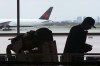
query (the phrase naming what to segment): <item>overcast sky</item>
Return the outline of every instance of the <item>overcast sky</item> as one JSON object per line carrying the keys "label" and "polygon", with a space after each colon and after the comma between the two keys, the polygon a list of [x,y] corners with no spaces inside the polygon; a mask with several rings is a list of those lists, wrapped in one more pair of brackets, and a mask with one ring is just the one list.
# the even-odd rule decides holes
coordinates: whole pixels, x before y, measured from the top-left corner
{"label": "overcast sky", "polygon": [[[71,20],[75,19],[79,16],[83,16],[81,17],[88,16],[92,16],[94,18],[98,18],[96,17],[100,15],[100,0],[20,0],[20,12],[21,10],[20,15],[20,17],[24,19],[31,19],[36,18],[36,19],[40,17],[49,7],[53,6],[54,8],[50,17],[50,20]],[[17,5],[16,7],[17,4],[17,0],[0,0],[0,10],[1,8],[0,13],[0,19],[4,19],[7,18],[9,19],[16,18],[17,8],[16,9]]]}

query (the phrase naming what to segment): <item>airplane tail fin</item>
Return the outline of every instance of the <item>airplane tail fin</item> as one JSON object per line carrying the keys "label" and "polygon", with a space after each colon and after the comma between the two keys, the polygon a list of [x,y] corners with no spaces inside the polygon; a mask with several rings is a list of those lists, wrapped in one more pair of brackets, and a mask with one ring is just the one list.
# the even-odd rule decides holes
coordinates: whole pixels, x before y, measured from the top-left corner
{"label": "airplane tail fin", "polygon": [[48,20],[52,11],[53,7],[51,7],[38,19],[41,19]]}

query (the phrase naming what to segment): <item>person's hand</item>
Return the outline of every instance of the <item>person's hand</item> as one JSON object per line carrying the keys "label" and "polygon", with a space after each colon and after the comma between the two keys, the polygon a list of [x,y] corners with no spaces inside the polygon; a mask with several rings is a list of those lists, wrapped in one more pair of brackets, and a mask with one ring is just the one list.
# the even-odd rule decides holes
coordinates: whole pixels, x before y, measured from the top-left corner
{"label": "person's hand", "polygon": [[84,51],[85,52],[91,51],[92,49],[92,45],[88,44],[85,44]]}
{"label": "person's hand", "polygon": [[88,44],[86,44],[89,52],[90,51],[92,50],[92,45]]}

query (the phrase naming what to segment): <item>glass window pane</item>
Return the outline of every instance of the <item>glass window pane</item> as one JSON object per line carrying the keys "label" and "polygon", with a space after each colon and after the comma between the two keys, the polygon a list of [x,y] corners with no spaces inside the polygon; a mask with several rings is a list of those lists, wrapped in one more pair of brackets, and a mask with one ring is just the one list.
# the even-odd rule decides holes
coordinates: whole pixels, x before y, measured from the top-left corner
{"label": "glass window pane", "polygon": [[16,0],[8,0],[10,1],[6,0],[0,0],[0,33],[16,33],[16,29],[14,28],[17,28],[13,25],[18,22],[16,20],[17,16],[17,4]]}
{"label": "glass window pane", "polygon": [[[31,30],[35,30],[42,27],[47,27],[53,31],[53,33],[64,33],[69,32],[70,28],[73,26],[81,23],[85,17],[89,16],[93,17],[96,21],[96,26],[99,28],[94,29],[93,27],[91,31],[90,29],[89,32],[99,32],[100,18],[99,13],[100,15],[100,9],[97,9],[100,7],[99,0],[81,0],[83,1],[79,0],[62,0],[64,1],[60,0],[59,1],[57,0],[21,0],[21,19],[25,19],[21,21],[21,25],[24,26],[31,26],[29,27],[21,27],[21,32],[25,32]],[[46,10],[50,8],[48,7],[53,7],[53,9],[50,16],[49,20],[45,21],[41,20],[42,21],[38,20],[33,20],[35,19],[39,19],[43,13],[45,13]],[[46,14],[48,17],[47,13]],[[90,2],[92,3],[89,3]]]}

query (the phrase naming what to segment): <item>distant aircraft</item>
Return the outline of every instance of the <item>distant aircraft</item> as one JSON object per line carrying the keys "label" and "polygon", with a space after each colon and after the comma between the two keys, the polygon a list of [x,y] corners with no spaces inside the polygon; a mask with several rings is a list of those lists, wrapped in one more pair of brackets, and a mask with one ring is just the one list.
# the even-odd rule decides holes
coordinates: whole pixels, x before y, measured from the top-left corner
{"label": "distant aircraft", "polygon": [[0,29],[5,28],[6,30],[6,26],[9,30],[9,23],[12,21],[8,21],[0,23]]}
{"label": "distant aircraft", "polygon": [[[47,24],[48,23],[53,21],[49,20],[49,18],[51,14],[53,7],[51,7],[38,19],[20,19],[20,27],[33,27],[34,26]],[[0,23],[1,21],[0,25],[0,29],[6,30],[10,30],[10,27],[17,27],[17,19],[0,19]]]}

